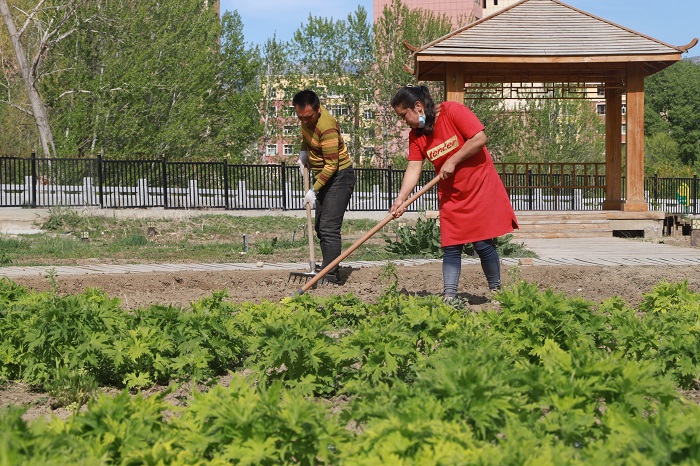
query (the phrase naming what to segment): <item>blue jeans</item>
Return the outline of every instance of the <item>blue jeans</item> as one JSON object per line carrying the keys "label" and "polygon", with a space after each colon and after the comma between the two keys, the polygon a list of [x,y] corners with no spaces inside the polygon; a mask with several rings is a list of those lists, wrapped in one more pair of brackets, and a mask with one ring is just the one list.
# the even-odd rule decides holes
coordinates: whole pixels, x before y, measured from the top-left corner
{"label": "blue jeans", "polygon": [[[350,198],[353,192],[356,180],[353,168],[349,167],[335,173],[321,189],[317,195],[315,210],[315,225],[316,235],[319,240],[323,258],[322,269],[334,261],[341,253],[341,229],[345,213],[349,204]],[[337,266],[328,273],[337,274],[338,270]]]}
{"label": "blue jeans", "polygon": [[[490,290],[495,290],[500,289],[501,285],[500,274],[500,261],[494,240],[489,238],[489,240],[477,241],[473,243],[474,248],[478,255]],[[457,293],[458,284],[461,272],[461,256],[464,245],[451,245],[443,248],[443,266],[444,296],[449,297],[455,297]]]}

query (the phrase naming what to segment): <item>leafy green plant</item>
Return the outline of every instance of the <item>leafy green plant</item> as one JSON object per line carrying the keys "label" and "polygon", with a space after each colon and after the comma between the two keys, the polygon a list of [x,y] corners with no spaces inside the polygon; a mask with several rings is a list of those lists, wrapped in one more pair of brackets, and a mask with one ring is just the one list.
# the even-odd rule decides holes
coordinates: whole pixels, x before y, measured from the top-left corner
{"label": "leafy green plant", "polygon": [[418,218],[414,226],[404,225],[396,226],[394,239],[384,234],[383,237],[386,243],[385,250],[391,253],[402,256],[442,257],[442,249],[440,245],[440,229],[436,219],[432,218],[426,219]]}
{"label": "leafy green plant", "polygon": [[48,394],[56,398],[58,406],[67,406],[71,405],[79,407],[93,397],[98,388],[98,384],[93,374],[91,374],[84,368],[69,367],[66,365],[60,365],[51,378],[44,383],[44,388]]}
{"label": "leafy green plant", "polygon": [[[500,257],[533,257],[537,255],[526,248],[523,242],[518,243],[513,242],[514,236],[511,234],[507,234],[496,238],[494,240],[498,253]],[[463,254],[470,256],[477,256],[472,243],[468,243],[463,250]]]}
{"label": "leafy green plant", "polygon": [[263,241],[255,245],[258,254],[266,255],[270,255],[274,253],[277,246],[278,241],[277,236],[268,241]]}
{"label": "leafy green plant", "polygon": [[131,234],[118,241],[118,246],[129,247],[139,247],[144,246],[148,244],[148,238],[142,234]]}
{"label": "leafy green plant", "polygon": [[42,223],[41,227],[43,230],[54,231],[62,230],[67,228],[70,229],[80,225],[82,221],[80,214],[75,209],[59,205],[57,206],[52,206],[48,208],[48,218]]}

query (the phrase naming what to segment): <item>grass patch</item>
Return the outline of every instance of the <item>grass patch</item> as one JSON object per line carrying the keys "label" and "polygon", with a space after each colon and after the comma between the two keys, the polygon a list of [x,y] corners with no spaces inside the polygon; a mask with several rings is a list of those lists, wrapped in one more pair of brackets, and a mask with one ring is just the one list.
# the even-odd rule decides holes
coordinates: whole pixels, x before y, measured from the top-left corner
{"label": "grass patch", "polygon": [[[223,214],[205,214],[188,218],[132,219],[86,215],[68,208],[54,207],[49,210],[49,217],[41,226],[45,233],[25,236],[20,239],[0,238],[0,266],[69,265],[99,261],[114,263],[165,262],[255,262],[261,260],[269,262],[306,262],[309,257],[306,218],[283,216],[238,216]],[[386,235],[395,235],[394,226],[390,223],[352,253],[351,260],[382,260],[409,257],[386,250]],[[343,251],[377,225],[377,221],[369,219],[346,219],[342,227]],[[315,258],[323,257],[314,234]]]}

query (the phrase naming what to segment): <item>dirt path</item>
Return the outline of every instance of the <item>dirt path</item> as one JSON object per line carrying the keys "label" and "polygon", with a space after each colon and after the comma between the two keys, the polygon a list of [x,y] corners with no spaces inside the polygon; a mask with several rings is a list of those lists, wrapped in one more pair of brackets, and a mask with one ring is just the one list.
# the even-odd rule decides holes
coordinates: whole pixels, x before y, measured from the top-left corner
{"label": "dirt path", "polygon": [[[232,302],[260,302],[264,300],[275,301],[294,294],[301,284],[288,281],[289,271],[256,270],[244,271],[103,274],[58,276],[56,280],[60,294],[80,293],[90,286],[102,289],[110,296],[120,298],[124,307],[130,309],[156,304],[170,304],[183,307],[218,290],[227,289]],[[580,296],[597,303],[609,297],[619,296],[629,304],[636,305],[645,294],[661,281],[677,282],[687,280],[691,289],[700,292],[700,266],[627,266],[609,267],[587,266],[528,266],[516,267],[504,266],[502,272],[504,286],[520,279],[573,296]],[[318,296],[353,293],[365,301],[373,302],[390,283],[382,279],[384,267],[343,269],[346,280],[343,286],[320,285],[308,292]],[[399,289],[406,293],[421,295],[442,293],[441,263],[431,263],[426,265],[397,268]],[[467,298],[472,305],[479,307],[485,303],[488,290],[479,265],[464,265],[459,290],[461,296]],[[47,290],[51,288],[49,279],[41,277],[17,277],[14,282],[36,290]]]}

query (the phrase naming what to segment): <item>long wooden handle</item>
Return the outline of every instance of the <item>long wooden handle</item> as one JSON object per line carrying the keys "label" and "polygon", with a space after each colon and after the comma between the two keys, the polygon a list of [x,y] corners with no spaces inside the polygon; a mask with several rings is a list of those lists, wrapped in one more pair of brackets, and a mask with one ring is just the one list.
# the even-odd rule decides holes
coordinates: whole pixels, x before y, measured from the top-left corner
{"label": "long wooden handle", "polygon": [[[344,251],[334,260],[313,277],[297,291],[297,294],[302,294],[312,287],[325,275],[360,246],[396,217],[390,213],[374,227]],[[408,199],[402,203],[399,209],[405,209],[423,195],[436,184],[437,184],[441,177],[437,175],[421,189]]]}
{"label": "long wooden handle", "polygon": [[[307,202],[305,205],[307,220],[307,229],[309,249],[309,256],[310,272],[315,272],[314,242],[313,239],[313,229],[311,209],[311,205]],[[304,192],[306,193],[310,188],[310,175],[308,166],[304,164],[303,169],[303,176]]]}

